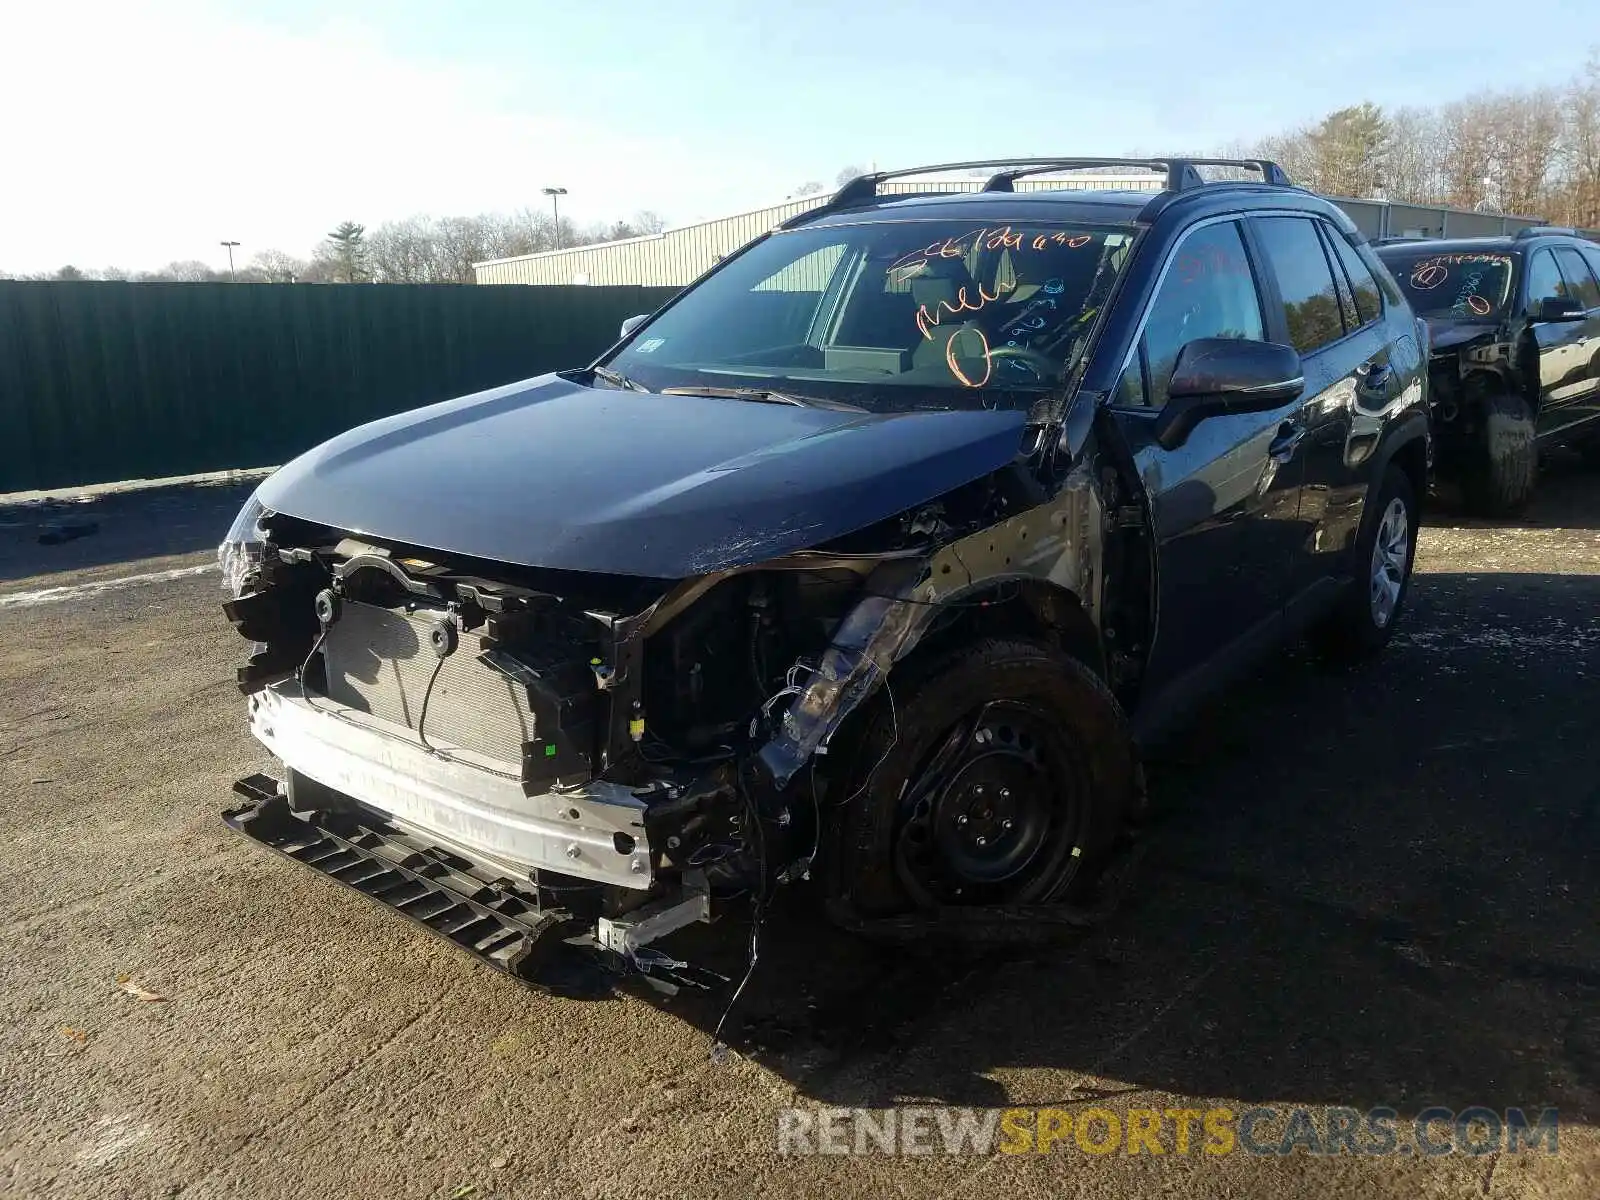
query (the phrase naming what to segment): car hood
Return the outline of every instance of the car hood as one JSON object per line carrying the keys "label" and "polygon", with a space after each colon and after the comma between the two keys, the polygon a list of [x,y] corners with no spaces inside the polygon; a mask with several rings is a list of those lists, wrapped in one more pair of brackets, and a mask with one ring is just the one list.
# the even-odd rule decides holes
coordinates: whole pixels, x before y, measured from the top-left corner
{"label": "car hood", "polygon": [[1498,325],[1493,322],[1469,321],[1435,318],[1423,318],[1429,330],[1429,347],[1431,353],[1450,351],[1469,343],[1487,339],[1495,335]]}
{"label": "car hood", "polygon": [[970,411],[869,414],[753,401],[588,388],[553,374],[379,420],[336,437],[287,464],[262,484],[257,496],[265,508],[359,535],[528,567],[676,579],[770,559],[853,532],[1002,467],[1017,458],[1027,417],[1021,412]]}

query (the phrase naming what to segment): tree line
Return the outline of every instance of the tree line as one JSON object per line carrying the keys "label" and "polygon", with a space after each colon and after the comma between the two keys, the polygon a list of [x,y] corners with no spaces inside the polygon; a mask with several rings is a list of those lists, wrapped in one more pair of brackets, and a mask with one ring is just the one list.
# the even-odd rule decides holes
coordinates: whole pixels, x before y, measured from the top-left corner
{"label": "tree line", "polygon": [[154,271],[132,271],[116,268],[89,270],[70,265],[51,272],[14,276],[0,271],[0,278],[202,282],[210,281],[287,282],[473,283],[472,262],[566,247],[610,241],[660,232],[666,224],[658,214],[644,210],[630,220],[581,226],[563,216],[558,233],[553,214],[526,208],[513,213],[491,213],[465,217],[415,216],[382,224],[370,231],[356,221],[343,221],[304,259],[273,248],[256,253],[231,272],[197,260],[176,261]]}
{"label": "tree line", "polygon": [[1253,142],[1234,143],[1225,157],[1265,157],[1277,160],[1297,183],[1324,194],[1448,206],[1546,218],[1556,225],[1600,228],[1600,53],[1597,49],[1577,77],[1557,86],[1483,93],[1438,106],[1384,109],[1369,102],[1342,108],[1309,125]]}

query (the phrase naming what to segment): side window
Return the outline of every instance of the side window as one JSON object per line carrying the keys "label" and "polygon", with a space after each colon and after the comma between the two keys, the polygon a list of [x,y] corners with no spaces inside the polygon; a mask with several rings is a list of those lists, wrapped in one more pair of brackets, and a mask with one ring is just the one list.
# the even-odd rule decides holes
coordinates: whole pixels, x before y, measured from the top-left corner
{"label": "side window", "polygon": [[1381,304],[1379,287],[1370,270],[1342,234],[1330,226],[1324,225],[1323,230],[1328,242],[1334,249],[1350,282],[1359,326],[1364,326],[1377,320],[1381,314]]}
{"label": "side window", "polygon": [[1266,337],[1260,301],[1250,262],[1237,223],[1225,222],[1200,228],[1187,236],[1178,245],[1148,310],[1140,355],[1135,355],[1117,388],[1117,403],[1135,403],[1141,390],[1151,408],[1164,406],[1168,387],[1181,348],[1192,340],[1211,337],[1229,337],[1260,340]]}
{"label": "side window", "polygon": [[1527,294],[1530,309],[1535,308],[1545,299],[1558,298],[1567,295],[1567,288],[1550,250],[1543,249],[1536,252],[1528,262]]}
{"label": "side window", "polygon": [[1600,246],[1586,244],[1581,248],[1581,252],[1598,278],[1600,278]]}
{"label": "side window", "polygon": [[1291,343],[1301,354],[1309,354],[1343,336],[1344,332],[1332,271],[1310,218],[1288,217],[1268,217],[1255,219],[1255,227],[1262,241],[1268,262],[1278,281]]}
{"label": "side window", "polygon": [[1322,221],[1316,223],[1324,252],[1330,263],[1341,314],[1343,327],[1347,332],[1361,327],[1364,323],[1359,317],[1349,278],[1342,267],[1332,246],[1333,230]]}
{"label": "side window", "polygon": [[1600,287],[1584,256],[1575,249],[1560,246],[1555,252],[1563,274],[1577,299],[1589,310],[1600,308]]}

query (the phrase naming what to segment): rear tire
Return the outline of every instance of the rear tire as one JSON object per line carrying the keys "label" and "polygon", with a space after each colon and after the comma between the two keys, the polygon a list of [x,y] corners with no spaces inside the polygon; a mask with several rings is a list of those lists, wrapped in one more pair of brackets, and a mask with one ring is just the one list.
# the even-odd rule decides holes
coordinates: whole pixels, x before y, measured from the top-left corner
{"label": "rear tire", "polygon": [[1510,517],[1521,511],[1533,497],[1537,468],[1534,415],[1528,402],[1521,395],[1496,388],[1482,392],[1479,404],[1480,422],[1467,444],[1463,445],[1459,480],[1467,507],[1477,515],[1494,518]]}
{"label": "rear tire", "polygon": [[1402,614],[1414,564],[1419,512],[1411,479],[1399,468],[1391,464],[1366,506],[1362,528],[1352,552],[1356,577],[1328,620],[1313,629],[1309,639],[1322,658],[1333,663],[1354,663],[1375,655],[1386,646]]}
{"label": "rear tire", "polygon": [[953,906],[1039,904],[1088,896],[1120,835],[1144,810],[1142,777],[1120,707],[1101,681],[1082,662],[1026,640],[981,639],[920,661],[913,657],[896,672],[862,714],[846,770],[827,789],[834,839],[827,872],[830,906],[859,919]]}

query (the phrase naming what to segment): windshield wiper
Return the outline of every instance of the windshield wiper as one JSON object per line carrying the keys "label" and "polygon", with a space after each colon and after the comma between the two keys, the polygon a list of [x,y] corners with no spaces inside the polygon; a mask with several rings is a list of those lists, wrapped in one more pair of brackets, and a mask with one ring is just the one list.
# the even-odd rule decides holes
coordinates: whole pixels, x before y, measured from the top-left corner
{"label": "windshield wiper", "polygon": [[746,400],[848,412],[867,412],[860,407],[842,402],[815,397],[804,397],[764,388],[723,387],[715,386],[668,387],[662,389],[660,395],[689,395]]}
{"label": "windshield wiper", "polygon": [[618,372],[606,367],[591,367],[591,374],[595,377],[602,380],[615,387],[622,389],[648,393],[649,389],[643,385]]}

